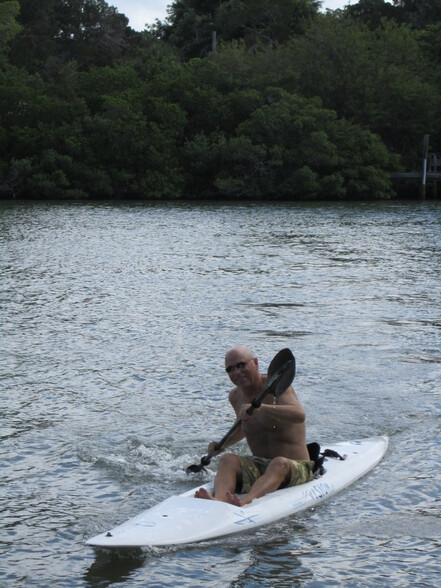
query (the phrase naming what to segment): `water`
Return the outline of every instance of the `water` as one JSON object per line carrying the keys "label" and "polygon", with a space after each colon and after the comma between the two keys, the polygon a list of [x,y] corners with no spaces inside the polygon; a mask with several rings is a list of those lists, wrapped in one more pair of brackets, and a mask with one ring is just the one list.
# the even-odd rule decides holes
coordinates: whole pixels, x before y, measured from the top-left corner
{"label": "water", "polygon": [[[441,353],[441,204],[425,203],[278,205],[183,204],[147,205],[4,205],[0,206],[2,355],[1,360],[1,532],[0,585],[83,587],[108,586],[232,586],[438,586],[441,569],[440,459]],[[83,544],[86,539],[134,515],[171,494],[189,489],[207,477],[187,479],[183,469],[204,455],[209,440],[218,439],[231,427],[233,416],[227,400],[229,384],[223,369],[224,352],[234,343],[250,344],[265,369],[276,352],[288,345],[297,358],[296,390],[307,411],[308,440],[327,442],[387,434],[391,440],[385,460],[357,484],[317,508],[249,534],[178,548],[155,549],[129,557],[97,555]],[[213,478],[217,460],[213,460],[207,478]]]}

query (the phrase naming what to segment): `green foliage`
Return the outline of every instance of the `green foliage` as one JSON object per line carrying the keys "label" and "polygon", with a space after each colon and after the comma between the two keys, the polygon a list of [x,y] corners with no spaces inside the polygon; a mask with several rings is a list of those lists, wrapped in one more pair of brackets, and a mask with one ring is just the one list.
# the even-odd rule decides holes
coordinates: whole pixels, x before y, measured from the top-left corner
{"label": "green foliage", "polygon": [[373,30],[381,26],[381,22],[386,19],[393,19],[398,16],[397,12],[390,2],[387,2],[383,0],[359,0],[359,2],[348,7],[346,11],[347,16],[368,26]]}
{"label": "green foliage", "polygon": [[226,2],[221,2],[216,13],[215,23],[216,29],[220,31],[222,40],[244,39],[247,48],[252,48],[267,45],[274,45],[278,43],[283,43],[289,40],[290,36],[303,33],[317,13],[320,2],[308,0],[252,0],[246,3],[235,0],[230,0]]}
{"label": "green foliage", "polygon": [[4,58],[5,54],[9,52],[11,43],[16,36],[22,30],[16,19],[19,13],[20,7],[18,1],[5,1],[0,3],[0,66],[5,63]]}
{"label": "green foliage", "polygon": [[414,28],[421,29],[441,21],[441,0],[392,0],[396,10],[396,17],[399,22],[408,24]]}
{"label": "green foliage", "polygon": [[175,0],[169,8],[167,22],[159,26],[158,35],[180,49],[185,59],[206,56],[212,50],[212,35],[215,30],[219,41],[243,40],[248,49],[286,42],[291,35],[303,33],[317,13],[321,2],[317,0],[250,0],[246,2],[238,0],[214,1],[198,2],[194,0]]}
{"label": "green foliage", "polygon": [[[328,15],[317,20],[303,37],[292,42],[290,50],[295,69],[299,72],[298,91],[307,96],[321,96],[326,107],[336,111],[339,115],[359,123],[381,136],[390,149],[405,154],[409,162],[419,156],[419,144],[423,133],[435,133],[435,126],[441,106],[440,94],[433,65],[426,58],[419,44],[418,34],[407,28],[388,21],[382,21],[382,26],[373,31],[364,26]],[[312,61],[315,68],[309,67]]]}
{"label": "green foliage", "polygon": [[[247,199],[387,198],[393,196],[388,171],[419,166],[422,135],[430,133],[432,150],[441,151],[441,66],[440,21],[427,23],[428,16],[437,17],[439,2],[386,2],[367,0],[334,13],[318,14],[318,2],[311,0],[253,0],[247,3],[236,0],[178,0],[171,5],[168,21],[140,34],[127,27],[127,19],[102,0],[40,0],[0,1],[0,196],[18,198],[224,198]],[[210,53],[211,31],[216,26],[220,40],[216,54]],[[379,19],[373,8],[388,10]]]}
{"label": "green foliage", "polygon": [[50,73],[68,61],[75,59],[80,68],[96,65],[113,64],[128,52],[132,42],[137,35],[127,27],[128,19],[103,0],[72,0],[68,2],[61,0],[20,0],[20,14],[18,19],[23,28],[23,32],[16,36],[12,49],[11,60],[15,65],[23,66],[32,71],[45,70]]}
{"label": "green foliage", "polygon": [[383,0],[359,0],[359,2],[347,7],[346,13],[350,18],[367,24],[372,30],[382,25],[381,21],[386,18],[394,21],[399,24],[405,24],[416,29],[422,29],[441,20],[441,0],[391,0],[391,2]]}
{"label": "green foliage", "polygon": [[[267,197],[290,199],[327,197],[339,198],[349,195],[363,197],[374,194],[378,197],[387,197],[390,193],[386,168],[392,163],[392,159],[380,141],[368,132],[337,118],[334,112],[324,109],[316,98],[309,100],[299,96],[275,90],[269,92],[270,101],[252,113],[237,129],[236,136],[230,139],[225,154],[221,172],[215,181],[216,187],[227,196],[259,198]],[[375,167],[376,178],[370,173],[363,174],[361,170],[367,167]]]}

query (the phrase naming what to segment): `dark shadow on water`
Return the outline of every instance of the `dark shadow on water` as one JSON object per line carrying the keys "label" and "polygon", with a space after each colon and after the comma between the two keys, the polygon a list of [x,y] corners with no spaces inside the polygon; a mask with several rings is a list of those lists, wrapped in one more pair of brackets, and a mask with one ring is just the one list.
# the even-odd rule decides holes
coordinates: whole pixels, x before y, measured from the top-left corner
{"label": "dark shadow on water", "polygon": [[134,550],[129,552],[119,552],[115,553],[97,552],[95,560],[84,575],[84,580],[86,585],[94,588],[99,587],[106,587],[118,582],[123,582],[129,580],[135,571],[139,569],[144,563],[146,555],[142,550]]}
{"label": "dark shadow on water", "polygon": [[306,568],[302,561],[302,556],[296,553],[294,547],[288,539],[289,538],[283,536],[278,538],[270,537],[266,543],[254,545],[251,552],[249,565],[230,584],[230,588],[242,588],[254,586],[258,586],[272,588],[276,586],[279,588],[292,588],[304,585],[314,579],[312,571]]}

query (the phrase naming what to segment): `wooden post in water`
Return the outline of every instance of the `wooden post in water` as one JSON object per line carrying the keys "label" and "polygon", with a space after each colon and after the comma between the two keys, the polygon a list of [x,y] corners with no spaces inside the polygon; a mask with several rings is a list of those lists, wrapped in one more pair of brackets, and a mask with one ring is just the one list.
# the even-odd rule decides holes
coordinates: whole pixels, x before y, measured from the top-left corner
{"label": "wooden post in water", "polygon": [[420,190],[420,197],[423,201],[426,196],[426,191],[427,169],[428,152],[429,146],[429,135],[425,133],[423,143],[423,153],[422,170],[422,174]]}

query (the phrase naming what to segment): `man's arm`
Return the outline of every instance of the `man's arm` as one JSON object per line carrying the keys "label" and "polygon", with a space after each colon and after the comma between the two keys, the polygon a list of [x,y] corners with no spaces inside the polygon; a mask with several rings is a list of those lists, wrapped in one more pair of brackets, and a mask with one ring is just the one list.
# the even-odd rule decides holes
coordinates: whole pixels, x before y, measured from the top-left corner
{"label": "man's arm", "polygon": [[296,424],[305,422],[306,416],[304,409],[297,397],[292,387],[289,387],[282,395],[277,398],[276,403],[263,403],[259,409],[250,415],[246,412],[251,404],[242,405],[241,409],[238,416],[243,419],[244,424],[255,416],[263,423],[268,422],[272,425],[282,425],[286,423]]}

